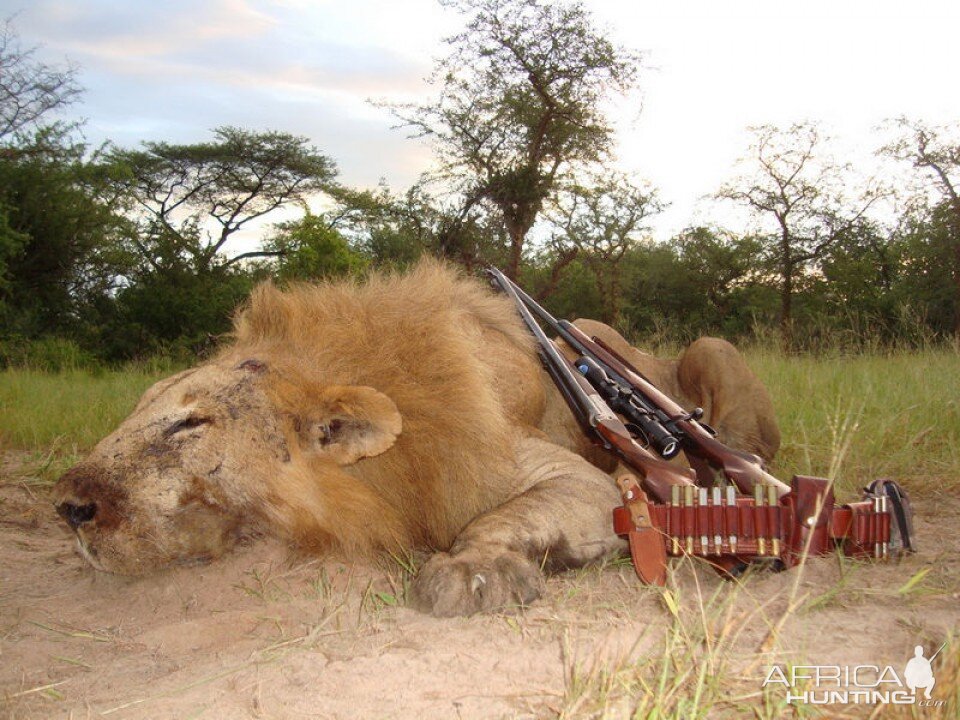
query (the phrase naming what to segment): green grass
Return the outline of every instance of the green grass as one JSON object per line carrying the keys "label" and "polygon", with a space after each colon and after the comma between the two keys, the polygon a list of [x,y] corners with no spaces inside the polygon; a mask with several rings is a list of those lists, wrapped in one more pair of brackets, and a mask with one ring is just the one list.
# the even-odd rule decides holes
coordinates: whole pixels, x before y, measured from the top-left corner
{"label": "green grass", "polygon": [[[747,361],[771,391],[784,442],[772,470],[786,481],[793,474],[835,475],[841,492],[856,489],[871,479],[884,476],[909,479],[909,487],[960,487],[960,354],[951,349],[929,349],[925,351],[829,357],[787,356],[768,348],[747,348]],[[81,369],[54,373],[12,368],[0,373],[0,441],[3,447],[58,457],[82,454],[118,425],[148,386],[174,370],[145,367],[92,373]]]}
{"label": "green grass", "polygon": [[916,352],[828,357],[789,356],[765,349],[751,349],[746,352],[748,362],[770,390],[784,440],[772,470],[786,480],[793,474],[830,475],[833,467],[840,490],[855,490],[875,477],[909,478],[909,487],[960,488],[960,354],[951,349],[931,349]]}
{"label": "green grass", "polygon": [[87,451],[100,439],[111,432],[129,413],[144,390],[169,372],[128,369],[92,373],[83,369],[52,373],[26,369],[8,369],[0,373],[0,447],[33,452],[49,452],[52,448],[59,452],[72,453]]}

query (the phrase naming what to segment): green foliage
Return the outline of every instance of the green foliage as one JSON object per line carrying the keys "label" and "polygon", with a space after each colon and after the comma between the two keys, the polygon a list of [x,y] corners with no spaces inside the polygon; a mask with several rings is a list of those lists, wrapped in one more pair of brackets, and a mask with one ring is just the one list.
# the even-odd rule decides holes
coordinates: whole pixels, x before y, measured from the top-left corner
{"label": "green foliage", "polygon": [[350,198],[346,206],[341,205],[341,211],[350,219],[348,228],[351,244],[369,257],[374,265],[379,267],[402,268],[409,266],[425,253],[459,264],[470,270],[489,264],[501,264],[505,257],[502,231],[497,222],[487,214],[473,212],[470,207],[463,207],[457,202],[431,195],[425,181],[417,183],[401,196],[394,196],[384,189],[374,197]]}
{"label": "green foliage", "polygon": [[568,253],[576,253],[578,258],[593,274],[604,305],[598,318],[606,323],[615,322],[623,307],[622,276],[621,261],[649,229],[646,219],[662,210],[662,204],[658,201],[654,190],[637,184],[624,174],[608,173],[603,177],[593,178],[589,186],[577,184],[564,188],[556,202],[556,209],[551,219],[560,230],[551,240],[561,259]]}
{"label": "green foliage", "polygon": [[754,238],[734,236],[712,228],[700,227],[686,230],[667,244],[648,244],[637,248],[624,259],[628,304],[624,312],[630,327],[667,339],[684,342],[704,334],[719,334],[729,337],[741,337],[749,334],[758,317],[770,316],[773,296],[767,277],[757,271],[760,261],[760,245]]}
{"label": "green foliage", "polygon": [[904,265],[914,290],[926,291],[924,297],[935,296],[936,309],[934,325],[938,330],[947,325],[943,321],[944,315],[951,319],[949,330],[960,335],[960,125],[938,127],[916,120],[901,118],[897,122],[898,136],[880,151],[909,165],[921,186],[920,192],[910,199],[911,210],[906,218],[909,229],[907,236],[908,253]]}
{"label": "green foliage", "polygon": [[115,200],[107,191],[104,178],[86,158],[87,147],[73,138],[69,129],[50,126],[8,148],[0,156],[0,266],[5,266],[6,280],[0,285],[6,332],[36,337],[52,333],[69,333],[84,314],[91,299],[106,292],[126,269],[126,256],[114,251],[127,229],[124,219],[118,215]]}
{"label": "green foliage", "polygon": [[97,343],[101,355],[109,360],[144,359],[157,354],[185,361],[195,356],[208,354],[216,345],[218,337],[230,329],[231,318],[237,306],[247,297],[257,278],[248,272],[227,267],[218,266],[201,272],[184,267],[146,273],[138,276],[136,282],[120,290],[117,295],[114,314],[108,321]]}
{"label": "green foliage", "polygon": [[[631,243],[618,263],[624,303],[613,322],[625,333],[643,338],[643,344],[677,345],[705,334],[717,334],[732,338],[750,337],[757,322],[772,322],[776,314],[777,298],[775,289],[753,273],[759,245],[754,239],[737,237],[707,228],[692,228],[668,243],[639,242]],[[604,258],[587,249],[564,269],[561,279],[543,300],[548,308],[564,317],[603,317],[607,307],[604,293],[610,287],[601,282],[594,266]],[[549,254],[536,260],[522,278],[541,297],[548,285],[555,258]]]}
{"label": "green foliage", "polygon": [[435,243],[437,209],[420,184],[416,184],[401,196],[395,196],[383,185],[375,192],[361,192],[338,188],[332,193],[338,201],[338,226],[349,239],[349,244],[376,266],[384,268],[405,268],[411,265]]}
{"label": "green foliage", "polygon": [[365,245],[369,254],[379,267],[390,267],[402,269],[413,265],[424,253],[425,249],[416,236],[406,231],[405,227],[397,227],[384,224],[372,228],[366,240]]}
{"label": "green foliage", "polygon": [[729,182],[720,189],[716,197],[735,202],[749,210],[759,225],[767,231],[762,237],[770,261],[768,268],[779,276],[780,298],[779,322],[782,339],[786,346],[792,346],[796,338],[795,327],[794,296],[801,285],[817,272],[819,263],[826,252],[849,233],[858,232],[864,214],[878,196],[872,188],[864,189],[856,200],[847,199],[845,192],[851,184],[848,168],[835,162],[826,155],[819,127],[810,123],[799,123],[786,128],[771,126],[753,127],[754,139],[748,152],[748,173]]}
{"label": "green foliage", "polygon": [[11,260],[20,254],[29,238],[26,234],[17,231],[10,225],[10,207],[0,201],[0,317],[3,317],[4,309],[4,298],[8,289],[10,280],[9,275],[9,265]]}
{"label": "green foliage", "polygon": [[899,261],[898,265],[899,281],[895,289],[898,298],[910,303],[923,315],[922,320],[933,332],[946,335],[955,331],[960,317],[960,294],[952,268],[960,261],[957,257],[960,246],[960,242],[955,241],[941,205],[932,209],[926,214],[910,220],[905,230],[898,240]]}
{"label": "green foliage", "polygon": [[[307,193],[329,186],[334,170],[331,162],[305,145],[305,140],[280,133],[251,133],[230,128],[219,129],[215,143],[179,146],[153,142],[142,152],[113,151],[108,157],[92,154],[63,127],[49,127],[19,141],[0,156],[0,317],[5,320],[1,336],[13,341],[7,361],[36,361],[43,367],[56,367],[59,361],[46,355],[51,334],[69,338],[85,355],[109,361],[144,357],[156,353],[185,359],[208,350],[217,336],[229,330],[231,314],[265,270],[243,262],[264,253],[253,250],[228,259],[220,252],[231,235],[251,221],[289,203],[303,201]],[[333,236],[322,237],[308,221],[298,234],[289,226],[278,242],[288,242],[290,255],[279,263],[282,277],[303,277],[363,268],[363,258]],[[210,234],[211,221],[218,231]]]}
{"label": "green foliage", "polygon": [[594,276],[584,264],[576,260],[570,263],[564,272],[562,280],[553,291],[544,296],[544,292],[550,281],[552,258],[548,254],[534,263],[530,263],[525,267],[520,279],[521,284],[536,297],[540,298],[547,309],[557,317],[572,320],[582,317],[594,318],[600,316],[603,308],[603,302]]}
{"label": "green foliage", "polygon": [[323,216],[308,214],[302,220],[278,224],[276,234],[266,243],[265,250],[278,254],[274,275],[281,281],[298,280],[310,280],[359,275],[368,265],[368,259],[352,248],[346,238],[331,224],[331,220]]}

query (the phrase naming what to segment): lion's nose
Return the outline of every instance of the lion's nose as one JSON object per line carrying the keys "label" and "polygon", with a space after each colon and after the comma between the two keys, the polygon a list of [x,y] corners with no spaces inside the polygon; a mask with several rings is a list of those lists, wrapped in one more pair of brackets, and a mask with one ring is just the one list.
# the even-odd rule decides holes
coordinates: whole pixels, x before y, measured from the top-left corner
{"label": "lion's nose", "polygon": [[76,529],[81,525],[93,519],[96,513],[97,507],[95,503],[84,504],[80,505],[69,502],[65,502],[58,505],[56,509],[59,515],[64,518],[71,528]]}

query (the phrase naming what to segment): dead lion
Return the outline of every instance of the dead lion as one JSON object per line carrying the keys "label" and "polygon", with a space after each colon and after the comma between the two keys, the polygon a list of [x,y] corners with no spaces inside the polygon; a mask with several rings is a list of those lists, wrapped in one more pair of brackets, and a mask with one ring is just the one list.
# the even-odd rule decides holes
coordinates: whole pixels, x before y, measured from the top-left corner
{"label": "dead lion", "polygon": [[[423,566],[413,587],[414,605],[435,615],[458,615],[534,600],[542,589],[541,561],[546,557],[550,567],[577,566],[625,549],[611,527],[610,514],[619,496],[609,476],[563,445],[580,448],[569,414],[541,371],[529,337],[509,301],[441,264],[428,262],[405,275],[375,275],[363,284],[345,282],[296,287],[284,293],[267,284],[258,288],[236,320],[234,341],[211,361],[161,381],[147,391],[131,415],[82,462],[65,473],[54,490],[57,509],[75,531],[81,554],[98,570],[140,576],[172,563],[214,559],[248,533],[272,533],[313,551],[335,551],[351,557],[413,546],[437,551]],[[775,425],[767,396],[733,348],[719,341],[698,341],[677,362],[640,368],[681,399],[702,404],[722,431],[768,457],[776,448]],[[626,342],[604,325],[585,323],[584,328],[612,342]],[[736,391],[744,381],[752,387],[750,401]]]}

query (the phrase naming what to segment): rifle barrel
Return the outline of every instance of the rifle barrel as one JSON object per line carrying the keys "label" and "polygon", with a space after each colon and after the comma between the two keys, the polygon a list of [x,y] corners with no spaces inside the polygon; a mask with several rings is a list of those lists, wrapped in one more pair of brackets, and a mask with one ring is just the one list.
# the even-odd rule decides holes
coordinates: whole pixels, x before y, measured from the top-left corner
{"label": "rifle barrel", "polygon": [[[516,305],[522,319],[537,341],[541,358],[564,398],[583,426],[589,426],[606,447],[615,449],[627,462],[646,475],[645,467],[651,467],[648,460],[660,461],[638,445],[595,388],[579,373],[575,372],[552,340],[547,337],[534,315],[553,330],[577,353],[596,362],[613,382],[632,393],[630,400],[639,409],[640,427],[651,438],[662,438],[664,448],[672,448],[667,441],[675,433],[687,454],[720,471],[744,493],[751,494],[756,484],[773,485],[780,496],[790,491],[790,487],[765,471],[759,458],[727,447],[715,439],[678,404],[662,392],[628,362],[598,338],[591,338],[570,322],[556,319],[521,288],[496,268],[490,267],[487,272]],[[663,477],[668,471],[658,468],[653,475]],[[651,490],[659,498],[662,492]],[[643,467],[634,466],[634,459]],[[615,443],[612,434],[620,438]]]}
{"label": "rifle barrel", "polygon": [[558,386],[564,398],[576,414],[581,422],[593,427],[597,425],[598,417],[606,409],[607,413],[612,414],[590,385],[587,390],[584,386],[585,381],[573,371],[554,343],[546,335],[520,297],[525,297],[531,302],[535,302],[499,270],[491,267],[487,271],[493,279],[514,302],[522,319],[537,341],[539,354],[547,370]]}

